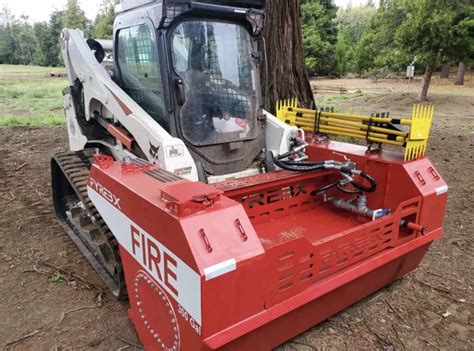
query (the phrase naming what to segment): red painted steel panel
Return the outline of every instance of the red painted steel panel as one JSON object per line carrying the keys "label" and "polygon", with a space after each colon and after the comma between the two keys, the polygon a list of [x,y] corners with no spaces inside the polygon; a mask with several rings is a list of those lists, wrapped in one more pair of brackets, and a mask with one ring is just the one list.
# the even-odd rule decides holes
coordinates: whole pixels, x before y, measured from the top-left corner
{"label": "red painted steel panel", "polygon": [[[152,350],[163,348],[189,350],[212,349],[251,350],[267,350],[302,332],[417,267],[432,241],[441,235],[447,192],[447,186],[427,158],[405,164],[391,152],[366,155],[365,148],[342,143],[328,143],[309,147],[308,154],[312,160],[340,158],[334,152],[345,154],[357,163],[358,167],[376,176],[380,190],[368,196],[369,207],[390,207],[392,214],[374,221],[335,208],[313,190],[339,177],[337,172],[328,171],[308,174],[297,174],[282,171],[227,182],[212,186],[166,176],[166,172],[151,166],[146,171],[124,172],[120,161],[101,169],[98,164],[92,167],[89,191],[91,198],[119,242],[130,299],[130,316],[146,348]],[[402,219],[426,227],[425,235],[399,226]],[[332,189],[327,196],[350,197]],[[159,179],[149,175],[161,171]]]}

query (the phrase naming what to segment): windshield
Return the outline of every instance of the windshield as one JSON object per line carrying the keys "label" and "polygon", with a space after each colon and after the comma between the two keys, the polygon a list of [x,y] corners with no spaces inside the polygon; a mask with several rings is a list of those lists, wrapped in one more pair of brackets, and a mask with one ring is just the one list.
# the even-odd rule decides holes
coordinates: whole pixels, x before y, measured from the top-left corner
{"label": "windshield", "polygon": [[174,67],[179,76],[184,80],[186,99],[180,113],[181,128],[185,138],[195,145],[208,145],[239,141],[255,138],[257,133],[256,126],[257,112],[259,108],[259,82],[258,69],[252,54],[252,42],[249,34],[245,28],[240,25],[208,21],[187,21],[178,25],[174,30],[172,36],[172,54]]}

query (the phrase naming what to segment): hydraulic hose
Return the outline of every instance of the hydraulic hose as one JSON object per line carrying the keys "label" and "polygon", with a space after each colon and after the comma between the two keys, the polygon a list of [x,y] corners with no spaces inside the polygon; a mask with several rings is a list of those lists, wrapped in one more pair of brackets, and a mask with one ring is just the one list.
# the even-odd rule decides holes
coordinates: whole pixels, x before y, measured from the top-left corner
{"label": "hydraulic hose", "polygon": [[314,196],[324,192],[328,190],[341,184],[341,181],[337,181],[332,183],[331,183],[314,190],[314,191],[311,192],[311,196]]}
{"label": "hydraulic hose", "polygon": [[283,161],[279,160],[275,157],[274,160],[275,165],[285,170],[299,172],[309,172],[326,169],[324,163],[313,163],[303,162],[287,161]]}
{"label": "hydraulic hose", "polygon": [[367,180],[370,184],[370,186],[368,187],[354,180],[351,183],[353,186],[362,191],[368,193],[375,192],[377,188],[377,183],[375,179],[370,175],[365,172],[358,170],[353,170],[346,168],[341,168],[340,172],[350,175],[358,175]]}
{"label": "hydraulic hose", "polygon": [[276,157],[278,160],[282,160],[296,154],[301,151],[305,149],[303,148],[306,148],[307,144],[303,144],[299,146],[298,146],[291,150]]}
{"label": "hydraulic hose", "polygon": [[[311,172],[330,169],[337,169],[341,174],[345,175],[345,179],[329,184],[313,191],[314,195],[320,193],[334,187],[339,187],[345,184],[351,183],[358,190],[368,193],[375,192],[377,188],[377,182],[373,177],[365,172],[349,167],[347,162],[345,163],[332,160],[311,162],[307,161],[298,161],[289,159],[285,160],[285,159],[297,154],[300,150],[298,148],[273,158],[274,164],[278,167],[285,170],[296,172]],[[369,182],[371,186],[367,186],[351,178],[355,175],[360,176]]]}

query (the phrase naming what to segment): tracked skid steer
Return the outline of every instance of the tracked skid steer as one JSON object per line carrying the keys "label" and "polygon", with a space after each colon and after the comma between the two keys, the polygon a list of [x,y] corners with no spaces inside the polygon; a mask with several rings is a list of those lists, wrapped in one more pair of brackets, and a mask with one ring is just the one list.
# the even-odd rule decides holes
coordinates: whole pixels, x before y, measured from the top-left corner
{"label": "tracked skid steer", "polygon": [[[441,237],[448,187],[425,155],[433,108],[419,105],[409,119],[396,119],[347,115],[320,109],[301,110],[293,99],[278,103],[276,117],[263,109],[260,71],[265,73],[266,49],[261,34],[265,24],[265,1],[124,0],[117,12],[112,41],[85,39],[81,31],[64,28],[60,42],[70,84],[63,94],[70,150],[53,156],[51,167],[55,212],[66,231],[116,297],[129,300],[129,315],[146,350],[270,350],[415,269],[434,240]],[[355,136],[373,143],[405,147],[407,151],[369,150],[364,146],[329,140],[326,135]]]}

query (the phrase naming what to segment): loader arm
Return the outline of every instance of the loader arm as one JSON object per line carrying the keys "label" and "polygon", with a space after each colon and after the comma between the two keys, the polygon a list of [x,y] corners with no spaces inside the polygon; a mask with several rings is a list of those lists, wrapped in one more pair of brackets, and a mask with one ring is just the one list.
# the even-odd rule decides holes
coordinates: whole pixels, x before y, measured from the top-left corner
{"label": "loader arm", "polygon": [[[162,127],[117,84],[113,81],[106,69],[97,61],[80,30],[64,29],[61,41],[64,60],[71,87],[78,84],[82,85],[85,120],[89,122],[96,118],[107,119],[110,124],[107,129],[114,136],[116,141],[115,145],[107,145],[110,153],[116,158],[122,160],[128,157],[134,157],[131,149],[127,150],[127,144],[136,142],[137,145],[149,161],[171,172],[186,169],[188,173],[182,176],[190,180],[197,180],[196,166],[191,155],[182,140],[173,137]],[[93,144],[95,140],[91,140],[86,136],[81,138],[77,135],[70,134],[82,133],[77,108],[74,103],[66,103],[65,106],[71,140],[83,140],[71,145],[73,151],[82,150],[88,144]],[[115,127],[123,128],[127,132],[125,136],[117,138]],[[129,139],[130,143],[122,139]],[[169,150],[178,150],[173,153]]]}

